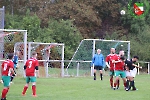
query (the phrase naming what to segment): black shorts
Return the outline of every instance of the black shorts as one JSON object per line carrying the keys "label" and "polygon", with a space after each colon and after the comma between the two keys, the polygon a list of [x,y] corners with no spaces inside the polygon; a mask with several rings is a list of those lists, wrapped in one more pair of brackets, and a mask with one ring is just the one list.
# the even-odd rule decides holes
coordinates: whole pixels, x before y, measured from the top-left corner
{"label": "black shorts", "polygon": [[94,69],[98,70],[102,70],[104,68],[101,66],[94,66]]}

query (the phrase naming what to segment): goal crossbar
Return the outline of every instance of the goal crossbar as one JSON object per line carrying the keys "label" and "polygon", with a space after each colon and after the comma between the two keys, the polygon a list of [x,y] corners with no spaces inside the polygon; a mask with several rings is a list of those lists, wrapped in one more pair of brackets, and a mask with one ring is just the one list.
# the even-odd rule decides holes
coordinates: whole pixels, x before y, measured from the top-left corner
{"label": "goal crossbar", "polygon": [[7,32],[27,32],[27,30],[23,30],[11,29],[0,29],[0,31]]}

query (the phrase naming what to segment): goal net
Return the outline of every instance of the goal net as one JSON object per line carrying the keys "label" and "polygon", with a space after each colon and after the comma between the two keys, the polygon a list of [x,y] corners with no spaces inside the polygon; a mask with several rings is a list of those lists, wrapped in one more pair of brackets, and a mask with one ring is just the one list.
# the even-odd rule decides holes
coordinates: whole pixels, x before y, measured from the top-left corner
{"label": "goal net", "polygon": [[112,47],[116,49],[116,53],[118,54],[120,50],[124,50],[125,51],[125,55],[129,60],[130,54],[130,41],[126,41],[112,40],[95,39],[86,39],[82,40],[73,56],[66,69],[65,70],[65,75],[78,76],[88,76],[93,75],[93,70],[91,68],[91,61],[93,56],[96,52],[97,49],[101,49],[101,52],[104,56],[105,58],[110,52],[110,48],[112,48]]}
{"label": "goal net", "polygon": [[28,58],[30,58],[33,51],[36,51],[38,53],[39,67],[40,71],[40,75],[42,75],[44,77],[61,77],[59,76],[63,77],[64,75],[64,44],[60,43],[47,43],[33,42],[29,42],[28,45]]}
{"label": "goal net", "polygon": [[[19,52],[18,59],[19,57],[18,68],[16,71],[18,76],[23,76],[23,67],[26,61],[27,49],[27,30],[21,30],[5,29],[0,29],[0,64],[6,59],[8,58],[8,53],[13,53],[17,51]],[[15,46],[17,42],[22,42],[24,43],[16,47]]]}

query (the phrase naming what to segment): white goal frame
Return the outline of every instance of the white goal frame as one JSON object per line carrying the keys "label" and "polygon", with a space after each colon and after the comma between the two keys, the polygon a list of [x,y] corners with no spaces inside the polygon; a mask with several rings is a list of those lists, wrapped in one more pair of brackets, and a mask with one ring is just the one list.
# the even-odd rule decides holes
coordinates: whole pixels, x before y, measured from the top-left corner
{"label": "white goal frame", "polygon": [[[70,64],[72,63],[70,62],[74,62],[73,58],[74,58],[80,47],[84,40],[85,41],[93,41],[93,45],[92,54],[91,58],[93,57],[95,53],[95,51],[96,43],[95,45],[96,41],[109,42],[116,42],[117,43],[118,42],[123,43],[127,43],[128,45],[127,49],[128,47],[127,58],[130,59],[130,41],[114,40],[110,40],[100,39],[83,39],[80,43],[78,47],[77,48],[77,49],[74,54],[69,63],[68,66],[67,66],[65,71],[68,77],[68,70],[66,69],[68,69]],[[93,66],[91,69],[91,76],[93,76]],[[86,62],[91,62],[91,60],[90,61],[86,61]],[[82,61],[81,60],[81,62],[82,62]],[[85,62],[85,61],[84,61],[84,62]]]}
{"label": "white goal frame", "polygon": [[62,52],[61,56],[61,60],[48,60],[50,59],[44,60],[37,60],[40,61],[46,61],[47,63],[45,67],[46,77],[48,78],[49,77],[48,68],[48,62],[61,62],[61,77],[64,77],[64,44],[62,43],[48,43],[34,42],[28,42],[28,60],[30,57],[32,47],[31,46],[32,44],[43,45],[49,45],[62,46],[62,49],[61,54]]}
{"label": "white goal frame", "polygon": [[[27,30],[23,30],[11,29],[0,29],[0,33],[1,31],[3,35],[3,32],[8,32],[8,33],[4,35],[4,37],[8,35],[15,34],[16,32],[20,32],[24,35],[23,40],[23,47],[24,45],[23,54],[24,52],[23,60],[18,60],[21,61],[22,61],[24,65],[26,63],[27,57],[26,59],[27,51]],[[0,61],[4,61],[5,60],[0,60]],[[15,53],[15,48],[14,51]],[[23,76],[24,76],[24,75],[23,74]]]}

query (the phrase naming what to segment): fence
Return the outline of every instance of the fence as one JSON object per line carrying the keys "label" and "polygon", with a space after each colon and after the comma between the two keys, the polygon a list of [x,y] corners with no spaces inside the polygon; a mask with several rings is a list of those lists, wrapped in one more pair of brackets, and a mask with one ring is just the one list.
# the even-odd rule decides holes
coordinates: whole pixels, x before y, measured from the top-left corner
{"label": "fence", "polygon": [[138,68],[137,72],[138,76],[140,73],[145,73],[150,74],[150,62],[145,62],[139,61],[138,64],[138,66],[142,66],[142,69],[140,69]]}
{"label": "fence", "polygon": [[[73,61],[76,65],[76,68],[74,69],[67,69],[66,66],[62,66],[61,68],[52,68],[50,65],[47,69],[47,71],[44,70],[44,71],[40,69],[40,74],[41,72],[45,74],[43,77],[48,77],[46,78],[51,77],[80,77],[93,76],[93,68],[92,68],[90,63],[92,62],[90,61],[78,61],[72,60],[72,63]],[[149,76],[150,72],[150,62],[138,62],[138,65],[144,67],[141,69],[138,68],[137,73],[137,75],[146,74],[148,74]],[[19,60],[19,70],[18,68],[17,73],[21,74],[22,73],[23,75],[22,71],[23,65],[24,67],[23,62],[23,60]],[[58,63],[62,63],[62,60],[48,60],[47,63],[53,63],[57,62]],[[108,70],[107,71],[103,70],[104,74],[105,75],[109,75]],[[68,63],[71,61],[69,60],[64,60],[64,63]],[[84,66],[86,62],[87,67],[85,68],[84,69],[85,65],[83,68],[83,64]],[[42,62],[46,60],[44,60],[39,60],[39,62]],[[3,63],[1,62],[5,60],[0,60],[0,64]]]}
{"label": "fence", "polygon": [[[72,68],[73,67],[67,68],[67,64],[65,64],[70,62],[70,60],[64,60],[64,66],[63,66],[60,68],[53,68],[49,66],[46,72],[45,73],[47,72],[49,78],[50,77],[80,77],[93,76],[93,68],[91,66],[91,61],[86,61],[72,60],[73,64],[74,62],[73,66],[76,65],[76,67]],[[138,75],[143,74],[150,74],[150,62],[138,62],[139,67],[140,66],[143,66],[143,69],[138,69],[137,72]],[[51,63],[58,62],[56,63],[60,62],[61,64],[62,60],[48,60],[47,63]],[[109,71],[107,70],[103,70],[104,74],[105,75],[109,75]],[[38,60],[41,61],[43,60]]]}

